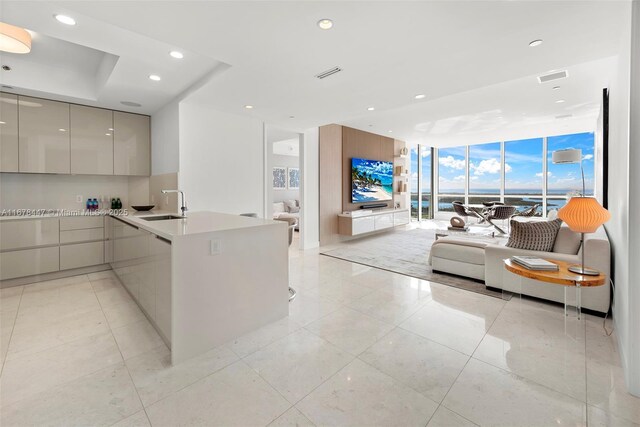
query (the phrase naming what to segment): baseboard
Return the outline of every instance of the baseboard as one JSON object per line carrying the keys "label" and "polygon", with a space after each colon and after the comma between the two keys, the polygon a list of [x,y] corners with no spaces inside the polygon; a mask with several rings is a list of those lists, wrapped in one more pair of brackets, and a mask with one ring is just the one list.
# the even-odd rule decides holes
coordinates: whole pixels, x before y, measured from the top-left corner
{"label": "baseboard", "polygon": [[101,271],[110,270],[111,268],[109,264],[101,264],[101,265],[85,267],[42,274],[4,280],[0,281],[0,289],[29,284],[44,281],[59,279],[83,274],[87,274]]}

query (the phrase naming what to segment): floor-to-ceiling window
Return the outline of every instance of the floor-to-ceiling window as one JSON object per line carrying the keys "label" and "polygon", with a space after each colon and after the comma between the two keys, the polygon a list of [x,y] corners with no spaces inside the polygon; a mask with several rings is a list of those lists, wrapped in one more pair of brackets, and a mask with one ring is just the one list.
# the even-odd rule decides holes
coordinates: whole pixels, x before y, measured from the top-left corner
{"label": "floor-to-ceiling window", "polygon": [[432,170],[432,166],[433,148],[423,145],[418,145],[410,150],[411,177],[410,182],[411,190],[411,215],[414,220],[429,219],[433,217],[432,200],[432,181],[433,177]]}
{"label": "floor-to-ceiling window", "polygon": [[466,165],[466,146],[438,149],[438,187],[439,191],[438,202],[438,211],[453,211],[452,202],[457,200],[464,201],[466,190],[466,180],[467,176]]}
{"label": "floor-to-ceiling window", "polygon": [[501,157],[501,142],[492,143],[469,146],[469,192],[468,204],[481,204],[485,202],[496,201],[500,201],[501,189],[501,174],[502,170]]}
{"label": "floor-to-ceiling window", "polygon": [[421,219],[428,219],[432,218],[431,206],[432,194],[432,170],[431,147],[421,145],[419,146],[421,163],[420,167],[421,193]]}
{"label": "floor-to-ceiling window", "polygon": [[504,204],[516,206],[519,210],[523,210],[538,204],[536,211],[537,216],[542,215],[543,203],[543,156],[544,142],[543,138],[525,139],[527,140],[508,141],[504,143],[505,170],[504,187]]}
{"label": "floor-to-ceiling window", "polygon": [[595,186],[594,179],[594,133],[580,133],[567,135],[473,145],[438,149],[436,178],[438,186],[435,196],[438,212],[452,212],[452,201],[459,200],[472,205],[481,206],[483,202],[498,201],[515,206],[521,211],[537,204],[536,215],[541,216],[566,204],[567,197],[582,192],[582,182],[580,174],[580,164],[553,164],[551,160],[553,152],[561,149],[578,148],[582,150],[582,166],[584,170],[587,195],[593,195]]}

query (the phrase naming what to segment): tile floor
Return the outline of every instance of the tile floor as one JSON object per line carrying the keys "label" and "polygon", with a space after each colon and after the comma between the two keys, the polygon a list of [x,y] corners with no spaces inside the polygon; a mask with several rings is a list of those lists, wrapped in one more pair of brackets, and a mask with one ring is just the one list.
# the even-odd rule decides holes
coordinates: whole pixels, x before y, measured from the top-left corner
{"label": "tile floor", "polygon": [[604,334],[601,319],[589,316],[583,321],[565,320],[559,307],[525,299],[501,300],[307,252],[291,251],[291,282],[300,294],[290,305],[290,316],[177,366],[170,366],[168,349],[110,271],[0,290],[0,348],[1,364],[0,424],[4,427],[34,425],[71,426],[107,425],[128,426],[220,425],[257,426],[371,426],[573,425],[614,426],[640,425],[640,400],[625,391],[615,338]]}

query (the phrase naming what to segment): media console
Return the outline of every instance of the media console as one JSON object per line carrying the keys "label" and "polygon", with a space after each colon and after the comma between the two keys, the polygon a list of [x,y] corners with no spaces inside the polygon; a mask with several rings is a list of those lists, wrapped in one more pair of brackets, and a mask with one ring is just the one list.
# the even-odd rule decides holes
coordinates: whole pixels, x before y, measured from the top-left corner
{"label": "media console", "polygon": [[338,231],[340,235],[353,236],[389,229],[397,226],[409,224],[411,219],[409,209],[385,209],[374,211],[353,211],[348,214],[338,214]]}

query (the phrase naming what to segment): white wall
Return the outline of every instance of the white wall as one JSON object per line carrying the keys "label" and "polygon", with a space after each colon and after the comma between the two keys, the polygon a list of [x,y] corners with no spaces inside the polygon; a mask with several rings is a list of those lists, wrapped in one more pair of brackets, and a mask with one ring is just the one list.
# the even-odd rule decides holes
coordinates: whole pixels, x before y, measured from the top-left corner
{"label": "white wall", "polygon": [[[102,176],[39,174],[2,173],[0,179],[0,209],[84,209],[88,198],[109,198],[120,197],[124,207],[129,206],[129,177],[123,176]],[[144,186],[144,180],[148,182],[148,178],[140,177],[136,182],[132,193],[137,195],[137,189]],[[81,196],[82,202],[78,203],[76,200],[77,196]]]}
{"label": "white wall", "polygon": [[[621,23],[623,37],[621,41],[616,74],[610,84],[609,163],[609,210],[611,218],[606,227],[612,246],[613,262],[612,274],[615,286],[613,309],[620,352],[628,386],[631,392],[640,395],[640,386],[638,378],[640,363],[637,334],[640,327],[637,316],[640,309],[640,301],[637,296],[637,275],[633,276],[633,268],[638,273],[637,266],[630,267],[631,261],[637,260],[640,253],[631,253],[632,248],[638,246],[638,230],[631,231],[629,226],[631,212],[637,218],[637,211],[633,211],[631,203],[637,200],[640,183],[631,179],[633,175],[637,176],[637,172],[630,174],[630,161],[636,164],[640,159],[630,160],[632,155],[638,156],[637,147],[632,150],[630,142],[630,118],[633,114],[630,109],[632,36],[631,13],[629,13],[629,21]],[[636,3],[634,9],[636,32],[638,24],[638,8]],[[634,84],[637,90],[637,80]]]}
{"label": "white wall", "polygon": [[[269,182],[272,196],[273,202],[280,202],[286,200],[300,200],[300,191],[288,189],[280,190],[273,189],[272,182]],[[298,168],[300,167],[299,157],[295,156],[282,155],[278,154],[273,154],[272,158],[273,164],[272,162],[273,167]]]}
{"label": "white wall", "polygon": [[152,165],[151,166],[152,174],[155,175],[178,172],[179,164],[179,102],[173,101],[151,116]]}
{"label": "white wall", "polygon": [[254,212],[263,217],[264,197],[264,150],[263,123],[257,119],[222,112],[191,103],[187,101],[180,102],[179,111],[179,188],[185,191],[189,209],[193,211],[209,210],[234,214]]}
{"label": "white wall", "polygon": [[300,149],[303,164],[301,170],[301,201],[302,207],[301,212],[302,216],[301,223],[301,249],[308,249],[319,247],[319,132],[318,128],[313,128],[304,132]]}

